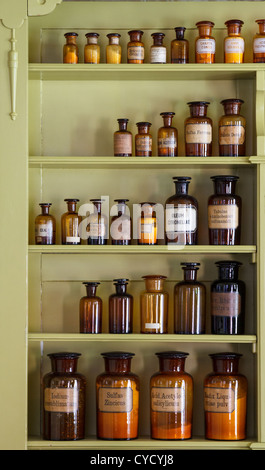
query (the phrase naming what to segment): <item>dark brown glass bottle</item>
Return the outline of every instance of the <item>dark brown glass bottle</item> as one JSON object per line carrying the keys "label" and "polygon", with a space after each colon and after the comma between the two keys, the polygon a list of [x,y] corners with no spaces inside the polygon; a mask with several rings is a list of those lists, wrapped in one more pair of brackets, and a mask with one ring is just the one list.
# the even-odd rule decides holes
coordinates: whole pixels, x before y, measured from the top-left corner
{"label": "dark brown glass bottle", "polygon": [[241,35],[241,29],[244,23],[243,21],[235,19],[224,22],[227,27],[228,36],[225,37],[224,42],[224,63],[234,63],[239,64],[244,62],[245,43],[244,39]]}
{"label": "dark brown glass bottle", "polygon": [[214,23],[210,21],[201,21],[196,23],[199,33],[199,35],[196,39],[195,44],[195,63],[205,64],[206,63],[210,63],[210,64],[215,62],[215,48],[216,50],[215,40],[212,36],[212,28],[214,27]]}
{"label": "dark brown glass bottle", "polygon": [[189,41],[184,38],[184,34],[187,28],[183,27],[176,27],[175,29],[174,27],[176,34],[176,39],[172,40],[171,45],[171,63],[189,63]]}
{"label": "dark brown glass bottle", "polygon": [[80,329],[80,333],[86,333],[97,334],[102,333],[102,302],[101,298],[96,295],[97,286],[101,283],[97,282],[86,282],[82,283],[86,286],[87,295],[81,298],[79,307]]}
{"label": "dark brown glass bottle", "polygon": [[245,286],[244,282],[238,279],[238,270],[242,263],[235,261],[220,261],[214,264],[218,265],[219,273],[219,279],[213,282],[211,286],[211,330],[212,334],[244,334],[245,308]]}
{"label": "dark brown glass bottle", "polygon": [[226,99],[221,101],[224,108],[225,115],[222,116],[219,121],[219,152],[220,156],[245,156],[246,132],[246,119],[240,115],[241,105],[245,102],[240,99]]}
{"label": "dark brown glass bottle", "polygon": [[154,33],[151,35],[153,39],[153,44],[150,49],[150,63],[158,64],[159,63],[164,63],[164,65],[167,61],[166,53],[167,54],[166,46],[163,45],[163,40],[166,34],[162,33]]}
{"label": "dark brown glass bottle", "polygon": [[51,360],[52,371],[45,375],[43,379],[43,439],[48,440],[60,441],[67,440],[77,440],[85,438],[85,413],[86,391],[86,380],[84,376],[77,372],[77,361],[82,354],[63,352],[59,353],[48,354]]}
{"label": "dark brown glass bottle", "polygon": [[76,40],[78,36],[78,34],[74,32],[70,32],[65,34],[64,35],[66,39],[66,43],[63,48],[63,63],[74,64],[78,63],[79,59],[79,54],[78,47],[76,43]]}
{"label": "dark brown glass bottle", "polygon": [[209,241],[210,245],[236,245],[240,244],[241,226],[241,197],[235,194],[236,183],[239,178],[238,176],[224,175],[219,175],[211,177],[214,183],[214,194],[209,197],[208,202],[208,215]]}
{"label": "dark brown glass bottle", "polygon": [[109,333],[125,334],[132,333],[133,329],[133,296],[127,293],[128,279],[114,279],[114,285],[117,291],[109,297]]}
{"label": "dark brown glass bottle", "polygon": [[174,290],[174,332],[177,334],[205,334],[206,314],[206,289],[204,285],[197,281],[197,272],[201,263],[186,262],[180,264],[183,266],[184,276],[184,280],[176,284]]}
{"label": "dark brown glass bottle", "polygon": [[207,117],[207,109],[210,102],[198,101],[196,102],[191,102],[187,103],[190,108],[190,116],[185,121],[185,148],[186,156],[191,156],[206,157],[212,155],[212,122],[211,118]]}
{"label": "dark brown glass bottle", "polygon": [[94,213],[89,215],[89,222],[87,227],[88,235],[87,243],[90,245],[103,245],[107,244],[107,220],[106,216],[102,212],[102,204],[103,200],[99,199],[90,199],[94,206]]}
{"label": "dark brown glass bottle", "polygon": [[128,63],[141,64],[144,62],[144,58],[145,54],[144,45],[142,41],[143,31],[137,30],[133,30],[128,32],[130,39],[127,46],[127,61]]}
{"label": "dark brown glass bottle", "polygon": [[190,245],[197,244],[198,230],[198,201],[192,196],[188,195],[188,188],[191,178],[189,177],[172,177],[175,184],[175,194],[167,199],[165,205],[165,226],[166,244],[174,243],[179,244]]}
{"label": "dark brown glass bottle", "polygon": [[65,199],[64,201],[67,203],[68,211],[62,215],[61,220],[61,230],[62,244],[71,245],[76,245],[81,244],[81,240],[79,232],[79,226],[83,218],[77,214],[76,210],[76,206],[80,199]]}
{"label": "dark brown glass bottle", "polygon": [[147,122],[139,122],[136,124],[138,128],[138,132],[135,136],[135,156],[140,156],[147,157],[152,156],[152,137],[150,133],[150,131],[151,123]]}
{"label": "dark brown glass bottle", "polygon": [[132,223],[130,215],[125,211],[128,211],[128,207],[126,203],[130,200],[126,199],[116,199],[113,201],[117,203],[117,215],[114,215],[111,220],[110,230],[111,240],[112,245],[131,245],[131,239]]}
{"label": "dark brown glass bottle", "polygon": [[39,203],[42,213],[38,215],[35,219],[35,243],[38,245],[52,245],[56,243],[56,221],[54,217],[49,213],[50,206],[53,204],[49,203]]}
{"label": "dark brown glass bottle", "polygon": [[174,112],[164,112],[159,114],[163,117],[163,127],[159,127],[157,139],[158,156],[173,157],[178,155],[178,132],[176,128],[172,126],[172,120],[175,114]]}
{"label": "dark brown glass bottle", "polygon": [[254,36],[253,41],[253,63],[265,63],[265,19],[264,19],[255,20],[259,27],[259,32]]}
{"label": "dark brown glass bottle", "polygon": [[119,124],[119,130],[114,133],[114,156],[123,157],[133,156],[132,155],[132,134],[131,132],[127,130],[127,126],[129,119],[121,118],[122,119],[117,119],[117,120]]}

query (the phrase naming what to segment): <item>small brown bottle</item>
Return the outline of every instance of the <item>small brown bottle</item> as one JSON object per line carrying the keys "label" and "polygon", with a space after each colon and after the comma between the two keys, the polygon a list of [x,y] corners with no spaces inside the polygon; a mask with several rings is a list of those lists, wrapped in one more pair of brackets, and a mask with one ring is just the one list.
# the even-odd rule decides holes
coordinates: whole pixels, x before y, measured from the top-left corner
{"label": "small brown bottle", "polygon": [[158,241],[157,232],[157,224],[156,211],[153,209],[156,203],[150,202],[142,202],[141,205],[141,214],[138,221],[138,245],[156,245]]}
{"label": "small brown bottle", "polygon": [[121,47],[119,41],[120,41],[120,37],[121,35],[117,33],[109,33],[111,34],[107,34],[108,40],[109,38],[109,43],[106,47],[106,63],[111,64],[120,64],[121,62]]}
{"label": "small brown bottle", "polygon": [[119,118],[121,119],[117,119],[119,126],[119,130],[114,132],[114,156],[121,157],[125,157],[132,156],[132,134],[131,132],[127,130],[127,127],[129,119],[125,118]]}
{"label": "small brown bottle", "polygon": [[176,34],[176,39],[172,40],[171,45],[171,63],[179,63],[183,64],[185,63],[189,63],[189,41],[184,38],[184,34],[187,28],[183,27],[176,27],[175,29],[174,27]]}
{"label": "small brown bottle", "polygon": [[63,48],[63,63],[74,64],[78,63],[79,59],[79,56],[78,47],[76,43],[76,40],[78,36],[78,34],[74,32],[70,32],[63,35],[66,39],[66,43]]}
{"label": "small brown bottle", "polygon": [[265,63],[265,19],[264,19],[255,20],[259,27],[259,32],[254,36],[253,41],[253,63]]}
{"label": "small brown bottle", "polygon": [[159,275],[148,275],[143,277],[145,280],[146,290],[140,294],[140,305],[141,327],[141,333],[145,333],[150,334],[154,333],[163,334],[168,332],[168,293],[164,289],[164,282],[167,277]]}
{"label": "small brown bottle", "polygon": [[245,156],[246,138],[246,118],[240,115],[241,105],[245,102],[240,99],[226,99],[221,101],[224,108],[225,115],[222,116],[219,121],[219,152],[220,156]]}
{"label": "small brown bottle", "polygon": [[152,136],[150,132],[151,123],[147,122],[139,122],[136,124],[138,128],[138,132],[135,136],[135,154],[136,156],[140,156],[147,157],[152,156]]}
{"label": "small brown bottle", "polygon": [[80,299],[79,309],[80,329],[80,333],[86,333],[97,334],[102,333],[102,302],[101,298],[96,295],[97,286],[101,283],[97,282],[86,282],[82,283],[86,286],[87,295]]}
{"label": "small brown bottle", "polygon": [[186,103],[190,106],[190,116],[185,121],[185,148],[186,156],[191,156],[206,157],[212,155],[212,122],[211,118],[207,117],[207,109],[210,102],[198,101]]}
{"label": "small brown bottle", "polygon": [[163,45],[163,40],[166,34],[162,33],[153,33],[151,35],[153,39],[153,44],[150,49],[150,63],[157,64],[161,63],[166,64],[167,60],[166,54],[167,56],[166,46]]}
{"label": "small brown bottle", "polygon": [[94,206],[94,213],[89,215],[89,222],[87,228],[88,235],[87,242],[90,245],[103,245],[107,244],[107,218],[102,212],[102,199],[90,199]]}
{"label": "small brown bottle", "polygon": [[224,63],[235,63],[239,64],[244,62],[244,58],[245,42],[241,34],[241,29],[244,23],[243,21],[239,20],[229,20],[224,23],[227,27],[228,32],[228,36],[224,40]]}
{"label": "small brown bottle", "polygon": [[127,334],[132,333],[133,329],[133,296],[128,293],[127,292],[128,279],[114,279],[114,285],[116,289],[116,293],[109,295],[109,333],[120,334]]}
{"label": "small brown bottle", "polygon": [[201,21],[195,24],[199,31],[199,37],[196,38],[195,45],[195,63],[205,64],[206,63],[215,63],[215,48],[216,50],[215,40],[212,36],[212,28],[214,27],[214,23],[210,21]]}
{"label": "small brown bottle", "polygon": [[77,214],[76,209],[76,205],[79,199],[65,199],[64,201],[66,202],[68,207],[68,211],[62,215],[61,220],[61,230],[62,244],[70,245],[74,245],[81,244],[81,240],[79,232],[79,226],[83,218]]}
{"label": "small brown bottle", "polygon": [[38,215],[35,219],[35,243],[38,245],[52,245],[56,243],[56,223],[55,219],[49,212],[50,206],[53,204],[49,203],[39,203],[42,213]]}
{"label": "small brown bottle", "polygon": [[128,32],[130,39],[127,46],[127,63],[142,64],[144,61],[144,57],[145,53],[144,49],[144,45],[142,41],[143,31],[137,30],[133,30]]}
{"label": "small brown bottle", "polygon": [[84,62],[90,64],[96,64],[100,63],[100,47],[98,43],[98,39],[99,35],[98,33],[88,33],[85,35],[87,39],[87,43],[84,48]]}
{"label": "small brown bottle", "polygon": [[158,152],[158,156],[169,157],[173,157],[178,155],[178,132],[176,128],[172,126],[172,120],[175,114],[174,112],[164,112],[159,114],[163,117],[164,124],[162,128],[161,126],[158,131],[157,144]]}
{"label": "small brown bottle", "polygon": [[130,215],[126,214],[126,212],[129,209],[126,203],[130,200],[127,199],[115,199],[117,210],[117,215],[114,215],[111,220],[110,230],[111,240],[112,245],[131,245],[131,239],[132,223]]}

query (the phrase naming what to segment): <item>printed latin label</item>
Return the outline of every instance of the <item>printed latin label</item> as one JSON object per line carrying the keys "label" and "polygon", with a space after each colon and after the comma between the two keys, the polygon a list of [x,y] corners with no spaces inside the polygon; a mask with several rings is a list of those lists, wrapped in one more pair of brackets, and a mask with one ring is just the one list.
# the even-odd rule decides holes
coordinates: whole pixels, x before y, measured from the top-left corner
{"label": "printed latin label", "polygon": [[53,412],[68,413],[72,413],[78,411],[78,403],[79,393],[77,389],[71,388],[46,388],[44,392],[44,407],[45,411]]}
{"label": "printed latin label", "polygon": [[239,37],[230,37],[225,40],[225,53],[244,53],[244,39]]}
{"label": "printed latin label", "polygon": [[155,222],[151,223],[142,223],[140,226],[141,233],[145,234],[149,234],[153,233],[153,232],[155,228]]}
{"label": "printed latin label", "polygon": [[114,153],[117,154],[132,154],[132,136],[131,134],[127,134],[123,133],[125,134],[114,134]]}
{"label": "printed latin label", "polygon": [[265,53],[265,38],[255,38],[253,44],[253,49],[254,53]]}
{"label": "printed latin label", "polygon": [[171,412],[176,413],[183,412],[185,405],[185,390],[180,387],[171,388],[173,387],[151,387],[151,407],[152,411],[161,412]]}
{"label": "printed latin label", "polygon": [[159,138],[158,141],[158,145],[159,149],[165,149],[170,148],[175,149],[177,146],[177,142],[175,136],[169,136],[171,137],[163,138]]}
{"label": "printed latin label", "polygon": [[240,126],[220,126],[219,129],[219,141],[220,145],[240,145],[244,144],[245,140],[245,129],[244,127],[239,125]]}
{"label": "printed latin label", "polygon": [[208,225],[210,229],[236,229],[239,224],[239,211],[237,206],[233,204],[234,205],[228,204],[230,205],[208,205]]}
{"label": "printed latin label", "polygon": [[66,242],[71,243],[76,243],[80,242],[80,237],[72,236],[67,236],[66,238]]}
{"label": "printed latin label", "polygon": [[89,227],[90,230],[88,231],[90,232],[89,235],[91,237],[104,237],[106,232],[105,228],[105,224],[103,223],[91,223]]}
{"label": "printed latin label", "polygon": [[172,232],[195,232],[197,225],[197,212],[195,208],[185,206],[184,204],[180,204],[178,207],[172,208],[166,208],[166,229],[167,233]]}
{"label": "printed latin label", "polygon": [[98,408],[100,412],[123,413],[121,412],[129,413],[133,410],[133,390],[129,387],[116,387],[114,388],[100,387],[98,391],[99,392],[98,399]]}
{"label": "printed latin label", "polygon": [[215,40],[213,39],[198,39],[196,42],[196,52],[200,54],[208,53],[213,54],[215,53]]}
{"label": "printed latin label", "polygon": [[197,143],[210,144],[212,141],[212,127],[210,124],[204,123],[200,123],[202,124],[187,124],[186,127],[185,133],[186,143]]}
{"label": "printed latin label", "polygon": [[149,136],[143,137],[145,136],[137,136],[136,141],[136,150],[141,152],[142,151],[148,151],[148,152],[152,151],[152,138]]}
{"label": "printed latin label", "polygon": [[224,388],[204,387],[204,408],[206,412],[228,413],[232,413],[235,409],[235,391],[231,388]]}
{"label": "printed latin label", "polygon": [[241,296],[237,293],[232,292],[230,293],[224,293],[212,292],[211,295],[211,315],[216,316],[236,317],[240,314],[241,310]]}
{"label": "printed latin label", "polygon": [[39,224],[35,226],[35,235],[39,237],[51,237],[53,232],[52,231],[52,226],[47,224]]}
{"label": "printed latin label", "polygon": [[150,60],[151,63],[166,63],[166,48],[164,47],[151,47]]}
{"label": "printed latin label", "polygon": [[160,323],[145,323],[145,329],[160,329],[161,326]]}
{"label": "printed latin label", "polygon": [[144,47],[142,46],[129,46],[128,49],[128,59],[131,60],[144,60]]}

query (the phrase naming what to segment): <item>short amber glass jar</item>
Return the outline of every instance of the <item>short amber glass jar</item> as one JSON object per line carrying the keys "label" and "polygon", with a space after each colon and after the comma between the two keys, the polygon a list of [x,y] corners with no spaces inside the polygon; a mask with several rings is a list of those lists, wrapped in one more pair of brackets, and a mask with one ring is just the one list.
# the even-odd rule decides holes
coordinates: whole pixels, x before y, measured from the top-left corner
{"label": "short amber glass jar", "polygon": [[140,294],[140,305],[141,327],[141,333],[168,333],[168,293],[164,289],[164,282],[167,276],[155,275],[147,275],[142,277],[145,279],[146,290]]}
{"label": "short amber glass jar", "polygon": [[185,27],[177,27],[173,29],[175,29],[176,37],[175,39],[171,41],[171,63],[189,63],[189,44],[188,40],[185,39],[184,36],[186,29]]}
{"label": "short amber glass jar", "polygon": [[102,302],[101,298],[96,295],[97,288],[100,283],[98,282],[84,282],[85,287],[86,285],[87,295],[80,299],[79,308],[80,329],[80,333],[86,333],[97,334],[102,333]]}
{"label": "short amber glass jar", "polygon": [[131,440],[138,438],[139,404],[139,391],[140,385],[138,376],[131,372],[131,360],[134,355],[133,353],[114,351],[115,352],[102,353],[105,363],[105,371],[97,377],[96,382],[97,423],[97,438],[109,440]]}
{"label": "short amber glass jar", "polygon": [[163,43],[163,38],[164,40],[165,34],[163,33],[154,33],[151,35],[153,39],[153,44],[150,49],[150,63],[158,64],[159,63],[166,63],[167,61],[167,52],[166,47]]}
{"label": "short amber glass jar", "polygon": [[64,200],[67,204],[67,208],[68,208],[67,212],[62,215],[61,220],[61,232],[62,244],[70,245],[74,245],[81,244],[81,240],[79,232],[79,226],[83,218],[77,214],[76,207],[78,201],[79,203],[79,199],[66,199]]}
{"label": "short amber glass jar", "polygon": [[219,152],[220,156],[245,156],[246,140],[246,121],[245,117],[240,114],[241,106],[244,102],[243,100],[239,99],[226,99],[221,101],[222,106],[223,105],[225,114],[220,118],[219,123]]}
{"label": "short amber glass jar", "polygon": [[70,32],[65,34],[64,35],[66,39],[66,43],[63,48],[63,63],[74,64],[78,63],[79,59],[79,54],[78,47],[76,43],[77,38],[78,34],[74,32]]}
{"label": "short amber glass jar", "polygon": [[155,245],[158,243],[157,228],[157,221],[156,212],[153,207],[157,204],[153,202],[142,202],[141,205],[141,214],[138,220],[138,245]]}
{"label": "short amber glass jar", "polygon": [[142,41],[143,31],[137,30],[133,30],[128,32],[129,36],[130,36],[130,40],[127,45],[127,63],[131,63],[142,64],[144,61],[145,52],[144,48],[144,44]]}
{"label": "short amber glass jar", "polygon": [[41,210],[41,214],[38,215],[35,219],[35,244],[40,245],[52,245],[56,243],[56,221],[54,217],[49,213],[51,203],[40,203]]}
{"label": "short amber glass jar", "polygon": [[199,32],[199,36],[195,39],[195,63],[205,64],[206,63],[215,63],[215,52],[216,46],[214,37],[212,37],[212,30],[214,26],[214,23],[210,21],[201,21],[196,23]]}
{"label": "short amber glass jar", "polygon": [[207,117],[207,109],[210,102],[198,101],[187,103],[190,109],[190,116],[185,121],[185,148],[186,156],[191,156],[206,157],[212,155],[212,122],[211,118]]}
{"label": "short amber glass jar", "polygon": [[93,33],[88,33],[85,35],[87,39],[87,43],[84,48],[84,62],[90,64],[96,64],[100,63],[100,46],[98,43],[98,39],[99,35],[100,34],[96,33],[91,32]]}
{"label": "short amber glass jar", "polygon": [[208,439],[221,440],[241,440],[246,438],[247,391],[248,386],[246,377],[238,372],[238,365],[241,354],[233,353],[217,353],[210,355],[213,362],[213,372],[208,375],[204,381],[204,400],[205,422],[205,436]]}
{"label": "short amber glass jar", "polygon": [[90,199],[94,206],[94,213],[90,214],[89,218],[89,222],[87,228],[88,236],[87,243],[90,245],[103,245],[107,244],[108,235],[107,230],[108,223],[107,220],[107,216],[102,213],[102,207],[103,199]]}
{"label": "short amber glass jar", "polygon": [[116,292],[109,296],[109,333],[120,334],[125,334],[132,333],[133,329],[133,296],[127,292],[128,279],[114,279],[114,284]]}
{"label": "short amber glass jar", "polygon": [[47,354],[51,360],[52,371],[45,375],[43,379],[43,438],[47,440],[61,441],[62,440],[77,440],[85,438],[85,412],[86,390],[86,380],[84,376],[77,372],[77,361],[82,354],[63,352],[59,353]]}
{"label": "short amber glass jar", "polygon": [[224,22],[227,27],[228,35],[224,40],[224,63],[243,63],[244,61],[245,42],[243,37],[241,35],[241,29],[244,23],[243,21],[239,20],[231,20]]}
{"label": "short amber glass jar", "polygon": [[155,439],[176,440],[188,439],[192,437],[193,394],[193,377],[184,370],[187,353],[176,351],[167,351],[155,354],[159,357],[160,371],[151,376],[150,385],[151,419],[151,438]]}
{"label": "short amber glass jar", "polygon": [[135,156],[139,156],[146,157],[152,156],[152,136],[150,133],[150,128],[152,124],[148,122],[140,122],[136,123],[138,130],[138,132],[135,136]]}
{"label": "short amber glass jar", "polygon": [[265,19],[260,19],[255,21],[257,23],[259,28],[259,32],[254,36],[253,41],[253,62],[256,63],[265,63]]}
{"label": "short amber glass jar", "polygon": [[164,112],[159,114],[163,117],[163,126],[158,129],[157,142],[158,156],[173,157],[178,155],[178,132],[176,128],[172,126],[172,120],[175,114],[174,112]]}
{"label": "short amber glass jar", "polygon": [[123,157],[133,156],[132,155],[132,134],[127,128],[128,123],[129,119],[125,118],[119,118],[121,119],[117,119],[119,125],[119,129],[114,133],[114,156]]}
{"label": "short amber glass jar", "polygon": [[113,201],[116,202],[117,214],[112,217],[111,222],[110,229],[111,241],[112,245],[131,245],[132,229],[132,221],[130,215],[126,212],[130,210],[127,205],[128,199],[117,199]]}
{"label": "short amber glass jar", "polygon": [[120,41],[120,37],[121,35],[117,33],[108,33],[107,36],[109,40],[109,44],[106,47],[106,63],[111,64],[120,64],[121,62],[121,46],[119,42]]}

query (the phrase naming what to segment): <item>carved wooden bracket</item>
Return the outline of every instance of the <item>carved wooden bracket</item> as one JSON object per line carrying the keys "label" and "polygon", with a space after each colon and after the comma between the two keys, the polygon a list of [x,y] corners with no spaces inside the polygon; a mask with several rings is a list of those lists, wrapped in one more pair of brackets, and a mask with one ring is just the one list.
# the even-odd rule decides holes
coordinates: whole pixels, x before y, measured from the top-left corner
{"label": "carved wooden bracket", "polygon": [[11,45],[11,49],[9,52],[8,62],[10,78],[10,82],[11,102],[11,111],[10,115],[12,120],[15,120],[17,116],[16,107],[16,101],[17,81],[18,59],[18,53],[16,50],[16,48],[15,29],[11,29],[11,40],[10,38]]}
{"label": "carved wooden bracket", "polygon": [[56,6],[62,2],[62,0],[28,0],[28,16],[41,16],[46,15],[52,12],[56,7]]}

